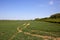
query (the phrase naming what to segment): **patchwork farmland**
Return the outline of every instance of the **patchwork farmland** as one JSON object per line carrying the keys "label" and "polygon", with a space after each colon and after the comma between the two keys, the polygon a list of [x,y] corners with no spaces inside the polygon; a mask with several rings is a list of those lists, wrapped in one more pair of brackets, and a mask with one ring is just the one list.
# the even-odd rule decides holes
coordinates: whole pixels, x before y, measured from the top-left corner
{"label": "patchwork farmland", "polygon": [[40,21],[36,21],[28,20],[0,20],[0,40],[60,40],[60,24],[56,23],[52,23]]}

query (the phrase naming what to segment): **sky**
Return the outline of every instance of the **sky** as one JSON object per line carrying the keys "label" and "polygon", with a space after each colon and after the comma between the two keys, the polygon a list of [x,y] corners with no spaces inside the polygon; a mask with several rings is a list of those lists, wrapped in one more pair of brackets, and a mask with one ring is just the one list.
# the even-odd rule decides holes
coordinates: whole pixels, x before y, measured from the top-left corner
{"label": "sky", "polygon": [[56,13],[60,13],[60,0],[0,0],[0,21],[1,19],[6,20],[27,20],[36,18],[40,18],[49,17],[51,15]]}

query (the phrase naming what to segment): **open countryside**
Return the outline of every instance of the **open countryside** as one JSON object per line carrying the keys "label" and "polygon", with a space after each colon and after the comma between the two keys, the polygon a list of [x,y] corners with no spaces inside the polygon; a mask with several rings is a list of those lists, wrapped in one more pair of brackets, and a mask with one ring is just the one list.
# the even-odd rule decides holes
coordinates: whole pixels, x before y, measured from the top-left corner
{"label": "open countryside", "polygon": [[0,20],[0,40],[60,40],[60,24],[58,23],[53,23],[41,21],[37,20],[39,21],[35,20]]}
{"label": "open countryside", "polygon": [[0,0],[0,40],[60,40],[60,0]]}

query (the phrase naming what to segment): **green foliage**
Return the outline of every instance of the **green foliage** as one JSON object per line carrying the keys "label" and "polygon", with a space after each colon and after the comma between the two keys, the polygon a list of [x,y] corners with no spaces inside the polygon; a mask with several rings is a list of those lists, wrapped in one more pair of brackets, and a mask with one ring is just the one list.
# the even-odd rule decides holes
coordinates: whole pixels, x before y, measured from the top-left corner
{"label": "green foliage", "polygon": [[35,18],[34,20],[36,21],[40,21],[40,18]]}
{"label": "green foliage", "polygon": [[42,19],[37,18],[34,20],[39,21],[43,21],[53,23],[60,23],[60,13],[55,13],[57,14],[54,14],[47,18],[40,18]]}
{"label": "green foliage", "polygon": [[54,23],[60,23],[60,13],[56,13],[56,14],[51,15],[49,19],[47,20],[46,21]]}
{"label": "green foliage", "polygon": [[60,18],[60,13],[57,13],[52,15],[51,14],[50,18]]}

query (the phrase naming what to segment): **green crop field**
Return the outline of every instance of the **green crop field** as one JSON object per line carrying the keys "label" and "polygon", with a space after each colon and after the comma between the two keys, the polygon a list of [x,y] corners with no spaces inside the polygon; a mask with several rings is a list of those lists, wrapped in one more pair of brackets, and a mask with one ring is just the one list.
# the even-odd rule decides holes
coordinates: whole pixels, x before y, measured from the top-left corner
{"label": "green crop field", "polygon": [[0,20],[0,40],[56,40],[54,39],[59,40],[60,40],[60,24],[56,23],[52,23],[39,21],[25,20]]}

